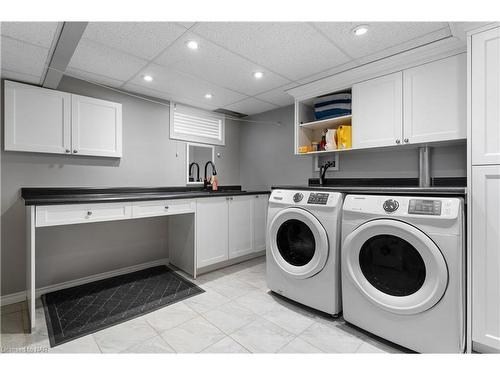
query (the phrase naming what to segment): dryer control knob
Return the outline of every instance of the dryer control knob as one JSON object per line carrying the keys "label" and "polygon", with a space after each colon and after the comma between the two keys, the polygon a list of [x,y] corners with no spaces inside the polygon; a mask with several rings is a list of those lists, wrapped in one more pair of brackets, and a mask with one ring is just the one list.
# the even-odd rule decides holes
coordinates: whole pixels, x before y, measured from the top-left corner
{"label": "dryer control knob", "polygon": [[383,203],[383,207],[386,212],[393,212],[397,210],[399,206],[399,205],[398,201],[392,199],[388,199]]}
{"label": "dryer control knob", "polygon": [[296,203],[300,202],[303,198],[303,194],[301,193],[295,193],[293,197],[293,201]]}

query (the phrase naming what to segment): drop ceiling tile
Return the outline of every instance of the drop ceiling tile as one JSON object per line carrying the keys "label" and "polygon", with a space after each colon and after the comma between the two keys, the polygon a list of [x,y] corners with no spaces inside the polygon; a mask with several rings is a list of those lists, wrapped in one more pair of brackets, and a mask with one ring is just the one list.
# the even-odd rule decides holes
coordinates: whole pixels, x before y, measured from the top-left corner
{"label": "drop ceiling tile", "polygon": [[290,95],[284,91],[287,90],[298,85],[295,83],[280,87],[258,95],[255,97],[257,98],[276,105],[280,107],[286,106],[294,103],[294,98]]}
{"label": "drop ceiling tile", "polygon": [[143,67],[148,63],[146,61],[133,56],[105,46],[83,38],[79,43],[75,52],[69,64],[69,69],[77,69],[97,74],[121,81],[125,81],[131,78]]}
{"label": "drop ceiling tile", "polygon": [[155,90],[142,86],[137,85],[132,83],[127,83],[122,89],[131,93],[139,95],[148,97],[154,100],[155,99],[174,101],[185,104],[208,110],[214,110],[218,108],[217,106],[214,106],[202,101],[197,101],[177,95],[173,95]]}
{"label": "drop ceiling tile", "polygon": [[[137,85],[150,88],[161,92],[170,93],[177,96],[195,101],[207,102],[211,106],[221,107],[228,104],[244,99],[246,96],[231,90],[229,90],[179,71],[174,70],[170,68],[152,64],[144,69],[129,82]],[[142,77],[146,74],[153,76],[153,82],[145,82]],[[211,100],[204,99],[204,94],[210,93],[214,96]]]}
{"label": "drop ceiling tile", "polygon": [[296,22],[270,22],[266,23],[258,22],[215,22],[213,23],[200,23],[194,26],[191,30],[204,37],[230,50],[238,53],[263,66],[292,80],[298,79],[346,62],[349,58],[309,24]]}
{"label": "drop ceiling tile", "polygon": [[173,42],[186,31],[184,27],[172,22],[90,22],[85,31],[83,37],[87,39],[101,43],[109,47],[123,51],[143,59],[150,60],[156,56]]}
{"label": "drop ceiling tile", "polygon": [[[175,69],[214,83],[220,86],[235,90],[250,96],[290,83],[290,81],[278,75],[268,71],[257,64],[251,62],[215,44],[192,33],[188,32],[178,39],[174,44],[155,60],[155,63]],[[190,40],[196,40],[199,44],[199,50],[193,51],[186,47],[186,42]],[[252,73],[256,71],[263,71],[265,76],[261,79],[255,79]]]}
{"label": "drop ceiling tile", "polygon": [[26,74],[40,78],[43,73],[48,53],[48,49],[15,40],[8,37],[1,36],[1,64],[2,68],[11,71],[22,74]]}
{"label": "drop ceiling tile", "polygon": [[86,81],[93,82],[113,87],[119,87],[125,83],[125,81],[121,81],[97,74],[88,72],[83,70],[72,68],[68,68],[65,74],[72,77]]}
{"label": "drop ceiling tile", "polygon": [[40,77],[34,76],[28,74],[24,74],[4,69],[2,69],[1,72],[0,77],[3,79],[7,79],[24,82],[26,83],[39,84],[40,82]]}
{"label": "drop ceiling tile", "polygon": [[359,66],[359,62],[356,60],[352,60],[344,64],[339,65],[312,75],[303,78],[297,81],[299,84],[303,84],[312,82],[326,77],[334,75],[339,73]]}
{"label": "drop ceiling tile", "polygon": [[[312,25],[321,32],[350,56],[357,59],[373,54],[388,48],[393,47],[424,36],[427,34],[443,29],[449,30],[447,23],[439,22],[316,22]],[[352,29],[361,24],[367,24],[369,28],[368,32],[361,36],[356,36],[352,33]],[[404,50],[404,45],[400,47]]]}
{"label": "drop ceiling tile", "polygon": [[0,30],[3,36],[7,36],[43,47],[50,48],[57,28],[58,22],[1,22]]}
{"label": "drop ceiling tile", "polygon": [[243,100],[224,107],[226,109],[248,115],[251,115],[267,111],[278,108],[278,106],[269,103],[253,98],[248,98]]}

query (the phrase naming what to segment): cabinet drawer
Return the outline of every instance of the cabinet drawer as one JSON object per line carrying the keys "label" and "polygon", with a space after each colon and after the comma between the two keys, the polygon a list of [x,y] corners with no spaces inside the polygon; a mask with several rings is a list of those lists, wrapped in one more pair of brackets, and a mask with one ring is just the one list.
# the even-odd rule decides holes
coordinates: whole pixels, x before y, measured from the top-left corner
{"label": "cabinet drawer", "polygon": [[161,216],[175,214],[189,213],[195,211],[195,200],[159,200],[157,201],[134,202],[132,208],[132,215],[134,218],[147,217]]}
{"label": "cabinet drawer", "polygon": [[105,203],[103,204],[62,205],[46,206],[41,206],[36,208],[36,227],[73,224],[129,219],[132,217],[131,203]]}

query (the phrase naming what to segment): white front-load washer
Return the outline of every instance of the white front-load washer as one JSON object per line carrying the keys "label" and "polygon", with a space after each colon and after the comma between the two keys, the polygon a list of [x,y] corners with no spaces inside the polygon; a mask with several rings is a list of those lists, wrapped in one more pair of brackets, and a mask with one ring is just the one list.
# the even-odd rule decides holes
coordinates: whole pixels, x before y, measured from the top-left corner
{"label": "white front-load washer", "polygon": [[328,192],[286,190],[273,190],[269,200],[266,239],[266,263],[267,285],[273,291],[295,301],[318,310],[334,315],[340,314],[341,308],[340,283],[340,219],[342,200],[342,193]]}
{"label": "white front-load washer", "polygon": [[465,351],[465,260],[463,202],[462,198],[451,198],[348,195],[344,200],[342,222],[342,280],[343,314],[346,321],[406,348],[423,353],[459,353]]}

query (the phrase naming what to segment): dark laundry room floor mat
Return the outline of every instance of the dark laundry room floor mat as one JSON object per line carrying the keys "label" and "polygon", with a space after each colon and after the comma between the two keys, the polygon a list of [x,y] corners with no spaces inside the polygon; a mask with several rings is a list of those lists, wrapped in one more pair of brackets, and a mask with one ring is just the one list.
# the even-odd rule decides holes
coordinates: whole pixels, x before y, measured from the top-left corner
{"label": "dark laundry room floor mat", "polygon": [[150,268],[81,285],[45,294],[41,296],[44,309],[51,347],[53,347],[137,317],[198,294],[204,292],[204,290],[166,266],[157,266]]}

